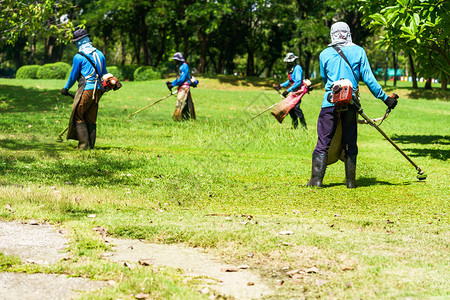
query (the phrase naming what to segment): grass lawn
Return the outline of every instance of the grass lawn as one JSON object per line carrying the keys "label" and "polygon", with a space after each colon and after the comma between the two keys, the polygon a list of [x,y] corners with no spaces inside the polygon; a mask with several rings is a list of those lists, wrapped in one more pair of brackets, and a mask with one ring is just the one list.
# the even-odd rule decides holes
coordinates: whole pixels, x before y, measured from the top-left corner
{"label": "grass lawn", "polygon": [[[278,94],[254,78],[251,82],[219,78],[200,78],[200,87],[192,90],[198,120],[178,123],[171,121],[176,99],[171,97],[129,119],[129,114],[169,93],[163,81],[141,82],[125,82],[121,90],[107,93],[100,102],[96,150],[77,152],[75,141],[55,142],[58,133],[66,127],[71,108],[71,99],[58,94],[65,81],[50,81],[0,79],[0,220],[43,220],[65,228],[70,234],[72,259],[49,268],[33,267],[8,258],[12,262],[2,269],[10,271],[58,272],[97,279],[118,281],[118,286],[87,295],[85,299],[128,299],[132,293],[150,292],[153,298],[194,299],[205,297],[195,292],[194,282],[184,282],[178,270],[165,269],[158,272],[142,268],[131,269],[99,259],[106,247],[92,229],[100,225],[115,237],[139,238],[158,243],[178,243],[203,248],[222,257],[228,263],[247,264],[262,275],[275,292],[273,299],[298,298],[399,299],[450,298],[449,154],[450,146],[449,91],[413,91],[399,81],[399,88],[385,87],[388,93],[394,91],[401,96],[398,105],[381,127],[428,175],[426,182],[417,182],[415,169],[372,126],[359,126],[359,152],[357,170],[357,190],[346,189],[343,162],[328,166],[322,189],[307,188],[311,166],[311,155],[317,139],[316,126],[323,90],[319,87],[303,97],[302,106],[309,130],[291,130],[289,117],[280,125],[268,112],[250,122],[249,118],[279,100]],[[362,87],[362,105],[366,114],[373,118],[382,116],[387,107]],[[286,272],[315,267],[320,271],[290,278]],[[278,233],[290,230],[294,234],[282,236]],[[8,202],[15,211],[4,209]],[[285,284],[275,287],[279,279]]]}

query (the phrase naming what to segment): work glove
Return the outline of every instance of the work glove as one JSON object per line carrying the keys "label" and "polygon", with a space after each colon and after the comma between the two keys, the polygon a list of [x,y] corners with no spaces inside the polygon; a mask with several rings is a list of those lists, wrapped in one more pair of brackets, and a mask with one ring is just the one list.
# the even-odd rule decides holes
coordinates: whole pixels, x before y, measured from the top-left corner
{"label": "work glove", "polygon": [[61,94],[66,96],[70,93],[68,93],[68,89],[64,88],[63,87],[60,91]]}
{"label": "work glove", "polygon": [[398,102],[398,100],[392,97],[388,97],[384,102],[388,107],[388,108],[392,110],[393,109],[394,109]]}
{"label": "work glove", "polygon": [[281,85],[280,84],[276,84],[273,88],[277,91],[279,91],[281,89]]}
{"label": "work glove", "polygon": [[172,92],[172,87],[173,89],[172,83],[169,81],[167,81],[166,84],[169,90]]}
{"label": "work glove", "polygon": [[286,98],[289,93],[287,90],[283,92],[282,95],[282,96]]}

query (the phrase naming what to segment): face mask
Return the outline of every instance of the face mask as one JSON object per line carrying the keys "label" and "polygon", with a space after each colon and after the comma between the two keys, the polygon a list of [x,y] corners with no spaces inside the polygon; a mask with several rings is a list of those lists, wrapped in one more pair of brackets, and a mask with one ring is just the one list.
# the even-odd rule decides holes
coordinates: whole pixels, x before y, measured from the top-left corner
{"label": "face mask", "polygon": [[293,70],[297,64],[296,62],[290,62],[289,64],[288,62],[286,68],[289,73],[293,71]]}

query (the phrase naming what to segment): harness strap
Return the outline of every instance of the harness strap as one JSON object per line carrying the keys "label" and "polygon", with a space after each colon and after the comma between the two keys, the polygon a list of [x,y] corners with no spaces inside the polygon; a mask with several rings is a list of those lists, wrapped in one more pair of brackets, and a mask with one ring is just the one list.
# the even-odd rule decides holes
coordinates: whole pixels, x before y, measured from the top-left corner
{"label": "harness strap", "polygon": [[[86,79],[92,77],[94,74],[94,72],[98,74],[97,75],[100,77],[101,72],[98,72],[97,66],[87,55],[80,51],[80,52],[76,53],[79,54],[86,58],[91,65],[92,65],[95,71],[87,76]],[[101,68],[101,63],[97,53],[94,50],[93,57],[94,55],[94,60],[98,61]]]}
{"label": "harness strap", "polygon": [[344,54],[341,48],[337,47],[338,46],[333,46],[333,50],[334,48],[337,52],[344,60],[349,66],[356,81],[357,84],[359,81],[359,80],[356,76],[354,72],[350,63]]}
{"label": "harness strap", "polygon": [[292,78],[292,73],[289,73],[288,76],[290,84],[293,84],[294,82],[294,80]]}

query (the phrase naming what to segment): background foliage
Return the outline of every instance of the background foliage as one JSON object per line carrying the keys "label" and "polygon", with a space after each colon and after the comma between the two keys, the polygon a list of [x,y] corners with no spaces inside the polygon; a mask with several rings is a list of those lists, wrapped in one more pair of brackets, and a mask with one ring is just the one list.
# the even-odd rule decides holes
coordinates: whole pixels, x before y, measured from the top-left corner
{"label": "background foliage", "polygon": [[175,70],[169,59],[177,50],[182,52],[194,71],[201,73],[236,74],[251,76],[286,76],[282,58],[288,50],[296,53],[307,77],[318,77],[318,56],[329,42],[329,28],[335,21],[345,21],[350,25],[354,42],[367,50],[373,69],[386,68],[386,57],[389,67],[406,69],[407,75],[428,78],[439,78],[445,88],[449,73],[449,2],[440,0],[354,0],[332,1],[313,0],[309,1],[295,0],[224,0],[220,1],[164,0],[127,0],[116,2],[101,0],[80,0],[62,1],[49,0],[41,2],[25,1],[5,1],[1,2],[0,29],[2,36],[0,43],[0,69],[16,68],[26,64],[42,64],[62,61],[70,63],[76,49],[70,42],[70,30],[79,27],[86,27],[91,35],[94,45],[106,54],[108,65],[121,66],[150,66],[163,70]]}

